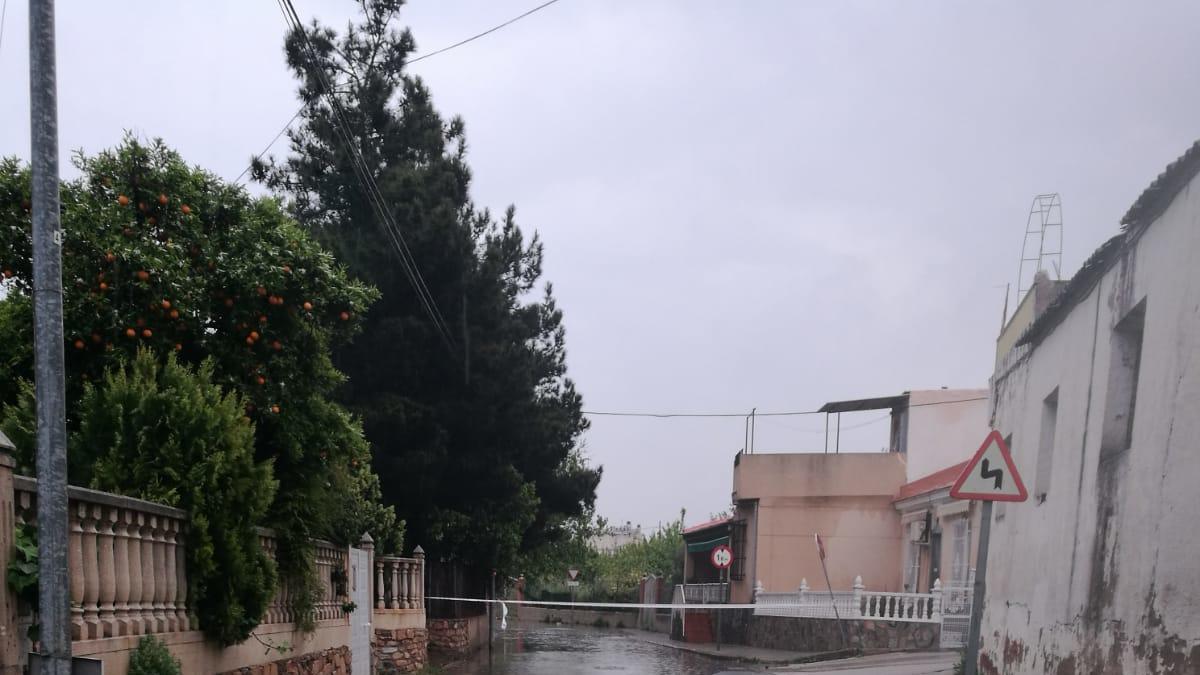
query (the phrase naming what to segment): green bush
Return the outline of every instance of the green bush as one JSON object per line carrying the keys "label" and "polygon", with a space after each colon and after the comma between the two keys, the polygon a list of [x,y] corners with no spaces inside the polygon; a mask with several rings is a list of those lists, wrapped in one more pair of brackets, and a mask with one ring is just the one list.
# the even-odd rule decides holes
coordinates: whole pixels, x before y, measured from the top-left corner
{"label": "green bush", "polygon": [[81,404],[79,429],[70,440],[74,457],[88,463],[91,487],[183,508],[190,513],[186,547],[190,602],[206,634],[223,645],[241,642],[258,624],[275,589],[275,567],[262,551],[255,528],[265,518],[276,488],[269,462],[257,462],[254,456],[254,427],[243,415],[244,401],[237,395],[224,393],[212,380],[213,368],[210,361],[193,370],[178,363],[172,354],[161,364],[149,350],[140,350],[128,367],[110,370],[99,384],[87,384]]}
{"label": "green bush", "polygon": [[140,639],[137,649],[131,655],[129,664],[128,675],[181,675],[181,664],[169,651],[163,642],[152,636],[147,636]]}

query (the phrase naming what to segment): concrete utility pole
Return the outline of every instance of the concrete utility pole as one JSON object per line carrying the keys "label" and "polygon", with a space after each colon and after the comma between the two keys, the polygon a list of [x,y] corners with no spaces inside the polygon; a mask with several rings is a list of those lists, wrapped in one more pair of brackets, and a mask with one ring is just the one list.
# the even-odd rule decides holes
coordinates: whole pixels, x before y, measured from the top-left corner
{"label": "concrete utility pole", "polygon": [[29,0],[32,171],[32,211],[35,366],[37,425],[39,579],[39,614],[41,627],[42,675],[69,675],[71,666],[70,604],[67,562],[68,508],[66,489],[66,446],[61,255],[62,233],[60,223],[54,12],[54,0]]}

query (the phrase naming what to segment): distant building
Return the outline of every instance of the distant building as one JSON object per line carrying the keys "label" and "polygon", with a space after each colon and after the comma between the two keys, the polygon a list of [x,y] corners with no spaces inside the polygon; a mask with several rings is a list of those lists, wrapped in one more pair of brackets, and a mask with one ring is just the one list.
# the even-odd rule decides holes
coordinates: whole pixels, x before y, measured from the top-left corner
{"label": "distant building", "polygon": [[[830,581],[835,589],[849,590],[860,575],[869,589],[887,591],[925,591],[939,578],[946,582],[948,572],[968,576],[972,561],[961,553],[972,548],[971,506],[949,503],[946,476],[952,467],[968,459],[987,432],[987,389],[908,391],[898,395],[827,403],[821,410],[830,414],[876,410],[891,410],[888,452],[739,454],[734,458],[733,489],[734,514],[727,523],[713,523],[704,529],[727,531],[729,539],[737,541],[730,593],[732,603],[752,602],[756,585],[763,591],[795,591],[803,581],[825,585],[813,534],[822,535]],[[708,579],[698,539],[707,532],[694,532],[688,546],[693,579]]]}
{"label": "distant building", "polygon": [[1030,494],[1029,502],[995,506],[982,633],[981,672],[1030,673],[1200,673],[1200,538],[1195,536],[1200,508],[1200,281],[1200,146],[1197,142],[1142,193],[1122,220],[1122,231],[1095,251],[1070,282],[1058,287],[1044,283],[1028,296],[1000,338],[993,382],[993,424],[1006,438]]}
{"label": "distant building", "polygon": [[628,522],[624,525],[607,527],[601,533],[592,536],[589,540],[590,547],[599,553],[610,554],[627,545],[645,540],[640,525],[635,526]]}

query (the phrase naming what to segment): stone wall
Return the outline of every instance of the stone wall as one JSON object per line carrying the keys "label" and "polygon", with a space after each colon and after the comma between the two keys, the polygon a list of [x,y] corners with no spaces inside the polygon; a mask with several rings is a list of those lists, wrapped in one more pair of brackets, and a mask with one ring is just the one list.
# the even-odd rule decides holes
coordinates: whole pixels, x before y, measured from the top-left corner
{"label": "stone wall", "polygon": [[471,651],[468,621],[464,619],[431,619],[427,621],[428,650],[451,654],[464,654]]}
{"label": "stone wall", "polygon": [[751,616],[745,627],[745,643],[753,647],[799,651],[831,651],[846,648],[859,648],[867,650],[925,650],[938,648],[940,635],[940,623],[888,622],[873,620],[846,620],[841,622],[845,629],[849,645],[843,645],[838,620],[826,619],[762,616]]}
{"label": "stone wall", "polygon": [[427,628],[401,628],[399,629],[375,629],[372,644],[372,654],[373,674],[411,673],[420,670],[428,663],[427,641],[428,633]]}
{"label": "stone wall", "polygon": [[218,675],[351,675],[351,654],[348,646],[341,646],[310,654],[282,659],[269,663],[245,667],[224,672]]}

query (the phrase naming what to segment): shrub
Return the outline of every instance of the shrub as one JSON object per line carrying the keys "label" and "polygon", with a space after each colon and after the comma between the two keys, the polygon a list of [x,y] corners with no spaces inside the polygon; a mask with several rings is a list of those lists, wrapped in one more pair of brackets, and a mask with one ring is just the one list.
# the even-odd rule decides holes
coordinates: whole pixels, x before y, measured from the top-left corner
{"label": "shrub", "polygon": [[181,675],[181,664],[169,651],[163,642],[152,636],[147,636],[140,639],[137,649],[131,654],[129,665],[128,675]]}
{"label": "shrub", "polygon": [[254,427],[242,412],[245,402],[235,394],[226,394],[212,381],[213,367],[208,360],[195,371],[178,363],[172,354],[161,364],[149,350],[140,350],[129,366],[108,371],[100,385],[86,385],[80,409],[80,428],[72,437],[73,454],[91,466],[91,487],[183,508],[190,514],[186,548],[190,601],[206,634],[223,645],[241,642],[257,626],[275,589],[275,567],[262,551],[255,528],[264,519],[276,489],[270,463],[254,460]]}

